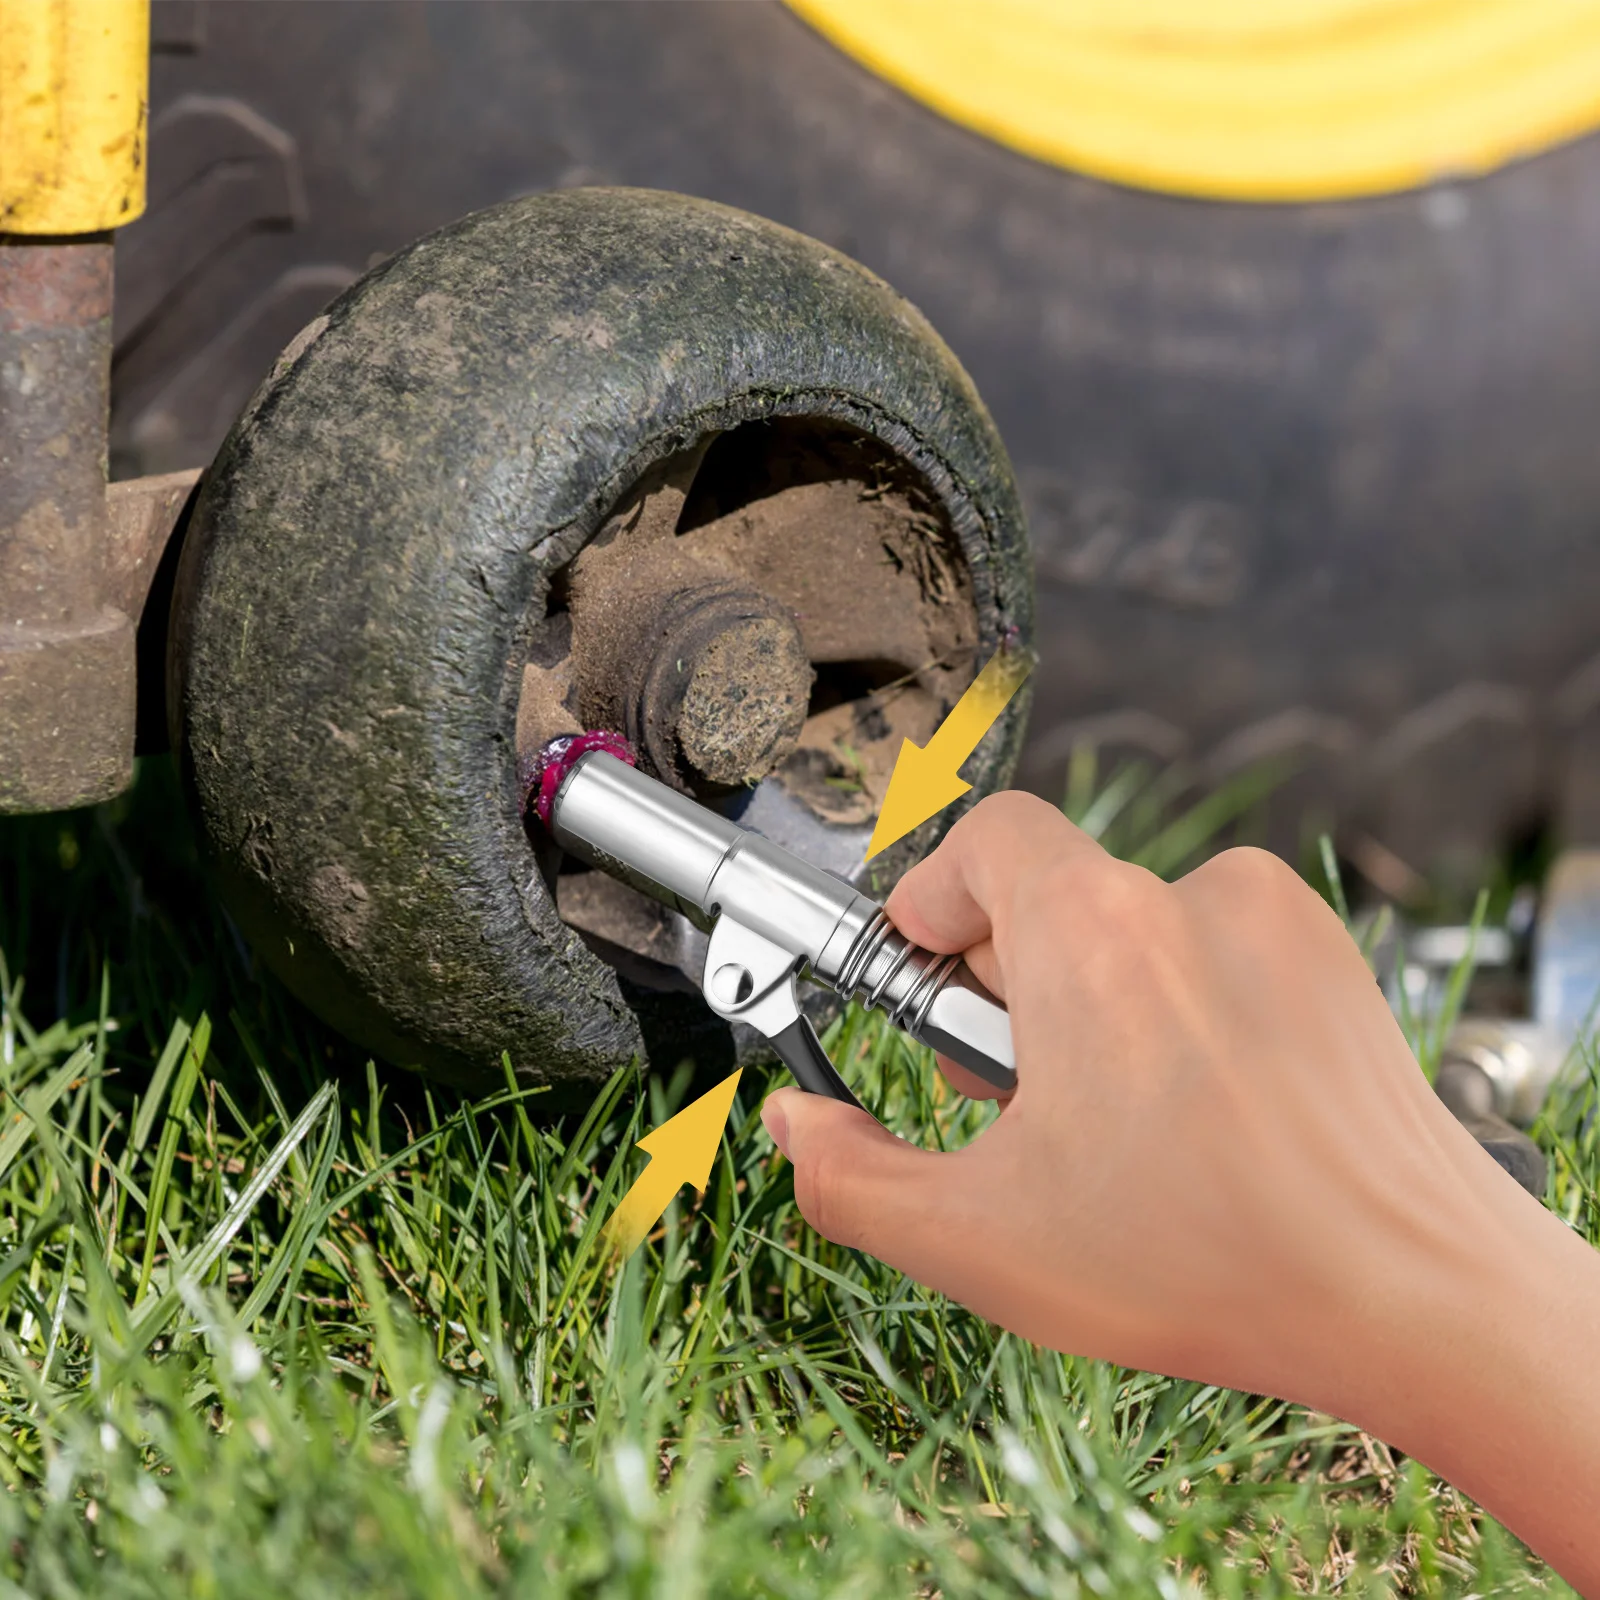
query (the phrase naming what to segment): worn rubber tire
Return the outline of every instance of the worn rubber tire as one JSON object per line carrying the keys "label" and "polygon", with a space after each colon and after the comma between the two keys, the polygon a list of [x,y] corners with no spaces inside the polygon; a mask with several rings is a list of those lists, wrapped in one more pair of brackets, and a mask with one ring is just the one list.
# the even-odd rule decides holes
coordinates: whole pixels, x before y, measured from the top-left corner
{"label": "worn rubber tire", "polygon": [[[197,502],[178,577],[170,652],[172,734],[225,900],[270,967],[315,1011],[382,1057],[467,1086],[499,1078],[503,1051],[520,1077],[578,1091],[645,1049],[653,1019],[558,918],[520,819],[513,741],[520,667],[551,571],[571,558],[645,468],[710,432],[762,417],[821,416],[858,428],[909,461],[944,508],[971,573],[983,652],[1014,631],[1031,638],[1031,581],[1017,494],[1002,444],[967,376],[918,311],[865,269],[817,242],[730,208],[653,191],[591,189],[534,196],[485,211],[429,236],[369,273],[292,343],[225,441]],[[1025,708],[1016,702],[968,767],[974,798],[1006,781],[1019,745]],[[899,856],[900,867],[934,842],[930,825]]]}

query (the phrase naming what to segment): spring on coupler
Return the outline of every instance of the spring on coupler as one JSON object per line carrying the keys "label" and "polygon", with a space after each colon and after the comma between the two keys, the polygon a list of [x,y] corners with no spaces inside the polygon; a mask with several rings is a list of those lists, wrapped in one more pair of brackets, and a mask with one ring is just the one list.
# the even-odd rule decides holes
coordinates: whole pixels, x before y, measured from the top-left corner
{"label": "spring on coupler", "polygon": [[866,1007],[882,1010],[895,1026],[917,1038],[934,1001],[962,960],[959,954],[938,956],[910,942],[894,926],[880,908],[853,942],[841,966],[835,989],[847,998],[859,998]]}

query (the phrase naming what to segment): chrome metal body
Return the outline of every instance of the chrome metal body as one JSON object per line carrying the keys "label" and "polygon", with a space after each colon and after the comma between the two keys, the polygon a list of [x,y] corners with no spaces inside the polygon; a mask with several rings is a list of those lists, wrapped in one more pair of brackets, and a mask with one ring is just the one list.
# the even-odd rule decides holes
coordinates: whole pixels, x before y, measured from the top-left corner
{"label": "chrome metal body", "polygon": [[701,989],[710,1007],[721,1016],[746,1022],[767,1037],[803,1088],[857,1103],[828,1060],[799,1006],[796,983],[803,969],[818,982],[885,1012],[896,1026],[1005,1091],[1015,1086],[1015,1061],[1008,1014],[957,956],[937,956],[910,943],[892,925],[881,907],[842,880],[601,751],[583,756],[564,780],[551,811],[551,832],[562,848],[676,908],[711,932]]}

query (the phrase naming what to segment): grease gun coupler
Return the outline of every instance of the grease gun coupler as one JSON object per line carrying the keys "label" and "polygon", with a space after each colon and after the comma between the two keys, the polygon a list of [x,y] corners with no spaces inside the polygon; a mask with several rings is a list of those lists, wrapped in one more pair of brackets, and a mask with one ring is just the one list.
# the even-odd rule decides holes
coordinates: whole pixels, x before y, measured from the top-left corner
{"label": "grease gun coupler", "polygon": [[742,1021],[764,1035],[802,1089],[860,1105],[832,1064],[799,1003],[797,982],[802,973],[842,995],[883,1011],[897,1027],[1005,1092],[1015,1087],[1015,1061],[1008,1013],[957,955],[936,955],[911,943],[893,927],[882,907],[841,879],[634,768],[624,742],[604,734],[572,738],[556,763],[547,763],[536,810],[561,848],[679,911],[710,933],[701,988],[710,1009],[729,1021]]}

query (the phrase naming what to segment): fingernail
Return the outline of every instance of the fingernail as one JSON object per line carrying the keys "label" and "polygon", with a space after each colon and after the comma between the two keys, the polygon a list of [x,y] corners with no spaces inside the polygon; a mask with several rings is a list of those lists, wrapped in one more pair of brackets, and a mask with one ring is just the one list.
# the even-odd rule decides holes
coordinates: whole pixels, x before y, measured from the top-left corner
{"label": "fingernail", "polygon": [[769,1135],[779,1150],[788,1158],[788,1123],[786,1113],[781,1102],[780,1094],[774,1094],[766,1099],[762,1107],[762,1120]]}

